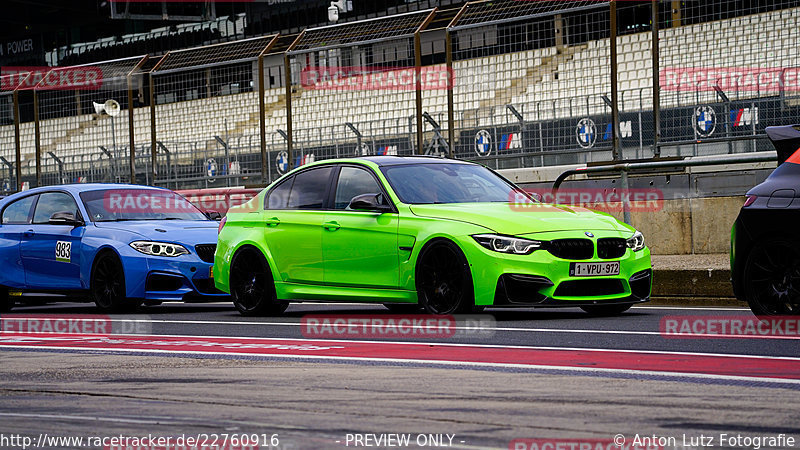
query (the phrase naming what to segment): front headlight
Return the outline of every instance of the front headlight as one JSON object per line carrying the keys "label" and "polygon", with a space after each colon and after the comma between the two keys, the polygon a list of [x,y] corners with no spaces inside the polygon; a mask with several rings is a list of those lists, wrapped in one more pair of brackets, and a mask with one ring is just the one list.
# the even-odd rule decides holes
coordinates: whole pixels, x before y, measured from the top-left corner
{"label": "front headlight", "polygon": [[155,256],[176,257],[190,253],[186,248],[181,245],[161,242],[147,241],[135,241],[129,244],[131,247],[140,252],[148,255]]}
{"label": "front headlight", "polygon": [[479,244],[488,249],[503,253],[526,255],[531,253],[537,249],[541,248],[542,242],[531,240],[492,234],[482,234],[472,236]]}
{"label": "front headlight", "polygon": [[644,238],[641,232],[637,231],[632,236],[626,240],[627,247],[634,251],[634,252],[642,250],[645,246],[644,242]]}

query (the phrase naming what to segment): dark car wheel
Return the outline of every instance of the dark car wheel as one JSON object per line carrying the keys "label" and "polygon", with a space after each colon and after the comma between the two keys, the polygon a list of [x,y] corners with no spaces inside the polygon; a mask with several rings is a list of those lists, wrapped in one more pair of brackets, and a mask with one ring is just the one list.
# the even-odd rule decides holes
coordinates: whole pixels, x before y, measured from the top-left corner
{"label": "dark car wheel", "polygon": [[468,262],[460,248],[450,241],[440,240],[424,248],[419,257],[416,270],[416,282],[419,304],[427,313],[439,315],[470,312],[474,304],[473,286]]}
{"label": "dark car wheel", "polygon": [[8,289],[4,287],[0,287],[0,312],[7,312],[11,310],[15,303],[12,298],[9,294]]}
{"label": "dark car wheel", "polygon": [[247,316],[278,315],[284,312],[288,306],[288,302],[277,300],[273,282],[267,262],[259,251],[252,249],[246,249],[239,252],[235,257],[231,265],[230,282],[230,287],[234,305],[241,314]]}
{"label": "dark car wheel", "polygon": [[743,290],[746,299],[753,313],[758,316],[793,315],[800,315],[800,249],[798,245],[783,239],[770,239],[756,243],[747,257],[743,274]]}
{"label": "dark car wheel", "polygon": [[101,311],[110,313],[123,312],[130,312],[134,310],[139,306],[140,302],[126,297],[125,282],[125,278],[122,263],[116,255],[110,252],[103,252],[96,258],[91,272],[90,291],[91,296],[96,305]]}
{"label": "dark car wheel", "polygon": [[613,316],[621,314],[631,308],[633,304],[618,304],[616,305],[590,305],[581,307],[584,311],[594,316]]}

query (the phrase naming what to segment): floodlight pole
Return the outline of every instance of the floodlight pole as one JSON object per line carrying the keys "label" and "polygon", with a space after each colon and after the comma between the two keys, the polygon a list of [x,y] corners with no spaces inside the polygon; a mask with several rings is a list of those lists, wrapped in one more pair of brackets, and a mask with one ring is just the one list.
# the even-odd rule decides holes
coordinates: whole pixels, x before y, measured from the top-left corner
{"label": "floodlight pole", "polygon": [[135,184],[135,152],[135,133],[134,110],[133,81],[133,74],[140,70],[143,65],[149,58],[146,54],[132,70],[126,76],[127,87],[128,109],[129,146],[129,159],[130,181],[131,184]]}
{"label": "floodlight pole", "polygon": [[117,155],[113,155],[103,146],[99,146],[99,149],[108,157],[109,161],[109,169],[111,174],[110,179],[113,181],[116,177],[116,165],[115,156]]}
{"label": "floodlight pole", "polygon": [[610,40],[611,88],[612,130],[612,157],[615,161],[620,159],[619,124],[618,89],[617,83],[618,79],[618,70],[617,65],[618,61],[617,46],[617,9],[616,0],[610,0]]}
{"label": "floodlight pole", "polygon": [[421,75],[422,67],[421,33],[430,23],[439,9],[434,7],[428,15],[415,31],[413,36],[414,42],[415,75],[416,107],[416,115],[417,137],[416,141],[417,149],[416,154],[423,154],[424,139],[423,124],[423,110],[422,87]]}
{"label": "floodlight pole", "polygon": [[35,179],[37,187],[41,186],[41,179],[42,175],[41,170],[41,157],[40,134],[39,105],[38,95],[36,89],[33,89],[34,109],[34,122],[35,156]]}
{"label": "floodlight pole", "polygon": [[652,23],[652,43],[653,93],[653,111],[654,131],[653,154],[655,158],[661,157],[660,141],[661,137],[660,110],[660,68],[659,63],[660,54],[659,33],[659,0],[652,0],[652,15],[651,19]]}
{"label": "floodlight pole", "polygon": [[[110,115],[111,121],[112,146],[113,152],[115,159],[114,165],[116,165],[116,159],[118,155],[116,143],[115,132],[115,125],[114,116]],[[112,182],[116,182],[116,168],[114,168],[114,178],[112,178]]]}
{"label": "floodlight pole", "polygon": [[64,177],[64,165],[63,161],[54,154],[54,152],[50,151],[51,152],[47,152],[47,153],[51,158],[55,160],[58,166],[59,170],[59,180],[60,184],[65,182]]}
{"label": "floodlight pole", "polygon": [[8,167],[9,173],[9,178],[13,178],[14,169],[14,165],[8,161],[5,157],[1,156],[0,157],[0,161]]}
{"label": "floodlight pole", "polygon": [[16,176],[17,192],[22,191],[22,178],[21,169],[22,165],[21,160],[20,125],[19,100],[18,91],[15,89],[13,93],[14,132],[16,167]]}
{"label": "floodlight pole", "polygon": [[362,135],[360,131],[350,122],[345,122],[345,125],[356,135],[357,139],[356,156],[360,156],[358,152],[361,152],[362,140]]}

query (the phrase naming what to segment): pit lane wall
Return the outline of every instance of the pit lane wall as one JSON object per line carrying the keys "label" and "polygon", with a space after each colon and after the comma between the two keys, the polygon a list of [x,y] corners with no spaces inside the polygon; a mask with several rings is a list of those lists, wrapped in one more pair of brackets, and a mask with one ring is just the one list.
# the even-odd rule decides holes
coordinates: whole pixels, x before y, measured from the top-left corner
{"label": "pit lane wall", "polygon": [[[672,171],[629,176],[629,186],[632,191],[657,193],[663,200],[658,206],[633,207],[631,211],[631,224],[643,233],[652,253],[658,255],[682,255],[728,253],[730,248],[730,230],[744,201],[744,195],[752,187],[762,182],[775,167],[776,162],[751,164],[726,164],[680,169]],[[584,164],[518,169],[499,170],[502,175],[523,187],[538,193],[549,192],[556,177],[567,170],[586,167]],[[620,189],[620,177],[590,177],[581,175],[572,177],[563,183],[560,189],[569,192],[590,192],[592,196]],[[623,215],[620,209],[610,208],[609,212],[622,221]],[[709,158],[702,156],[687,159]],[[724,160],[725,156],[713,156]]]}

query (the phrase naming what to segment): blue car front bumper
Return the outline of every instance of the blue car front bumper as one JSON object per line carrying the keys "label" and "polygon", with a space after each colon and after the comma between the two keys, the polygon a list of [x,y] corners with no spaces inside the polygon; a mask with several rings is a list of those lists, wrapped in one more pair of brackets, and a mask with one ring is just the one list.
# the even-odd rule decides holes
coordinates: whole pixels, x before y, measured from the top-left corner
{"label": "blue car front bumper", "polygon": [[125,273],[127,297],[155,301],[209,302],[228,300],[229,295],[215,288],[211,272],[213,264],[202,261],[197,255],[191,254],[173,258],[148,256],[131,250],[137,254],[122,255],[122,260]]}

